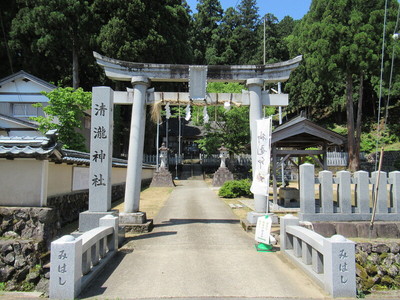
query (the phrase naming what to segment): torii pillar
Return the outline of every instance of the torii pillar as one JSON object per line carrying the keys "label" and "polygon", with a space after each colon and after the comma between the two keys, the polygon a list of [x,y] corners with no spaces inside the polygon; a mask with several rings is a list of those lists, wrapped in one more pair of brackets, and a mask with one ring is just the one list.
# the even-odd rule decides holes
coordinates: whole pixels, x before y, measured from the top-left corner
{"label": "torii pillar", "polygon": [[144,138],[146,114],[146,92],[150,82],[149,78],[145,76],[135,76],[130,79],[133,86],[133,102],[131,120],[130,134],[128,156],[128,162],[125,193],[124,206],[124,213],[120,213],[120,222],[125,225],[132,224],[143,224],[147,222],[146,213],[144,212],[139,212],[141,178],[144,143]]}
{"label": "torii pillar", "polygon": [[[246,84],[249,90],[250,110],[250,122],[251,144],[252,170],[253,179],[255,178],[255,174],[257,159],[257,120],[263,119],[262,88],[264,84],[264,80],[259,78],[254,78],[246,80]],[[264,215],[268,212],[268,196],[254,194],[254,205],[255,211],[248,213],[247,219],[249,223],[254,224],[257,222],[257,218]]]}

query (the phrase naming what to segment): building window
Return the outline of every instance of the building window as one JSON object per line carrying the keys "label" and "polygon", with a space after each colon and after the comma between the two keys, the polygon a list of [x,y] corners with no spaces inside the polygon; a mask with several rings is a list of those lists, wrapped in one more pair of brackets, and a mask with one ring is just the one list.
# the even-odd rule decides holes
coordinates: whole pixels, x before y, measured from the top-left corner
{"label": "building window", "polygon": [[14,117],[37,117],[38,115],[38,108],[32,106],[32,103],[16,103],[14,104],[13,105],[13,113]]}

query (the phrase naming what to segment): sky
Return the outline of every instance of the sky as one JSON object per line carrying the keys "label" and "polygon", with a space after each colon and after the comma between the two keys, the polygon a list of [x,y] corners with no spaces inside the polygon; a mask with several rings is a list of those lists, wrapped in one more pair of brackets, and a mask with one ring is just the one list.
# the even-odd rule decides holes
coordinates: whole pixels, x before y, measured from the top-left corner
{"label": "sky", "polygon": [[[272,13],[277,17],[279,21],[288,15],[295,19],[301,19],[308,11],[312,0],[257,0],[257,5],[259,8],[259,15],[263,16],[267,13]],[[225,10],[230,7],[234,7],[240,3],[240,0],[220,0],[221,6]],[[186,0],[193,12],[195,13],[198,0]]]}

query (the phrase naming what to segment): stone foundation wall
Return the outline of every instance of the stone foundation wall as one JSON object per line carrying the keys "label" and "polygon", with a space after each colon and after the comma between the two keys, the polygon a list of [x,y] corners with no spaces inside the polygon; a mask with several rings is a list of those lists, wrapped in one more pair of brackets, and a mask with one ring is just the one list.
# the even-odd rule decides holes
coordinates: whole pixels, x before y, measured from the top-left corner
{"label": "stone foundation wall", "polygon": [[[87,190],[79,191],[70,193],[53,196],[48,198],[47,202],[48,206],[57,210],[58,216],[59,226],[62,226],[78,219],[79,213],[84,211],[88,209],[89,193],[88,189]],[[124,197],[125,189],[125,183],[121,184],[113,185],[112,190],[112,201],[116,201]]]}
{"label": "stone foundation wall", "polygon": [[41,266],[41,259],[42,253],[46,252],[42,242],[40,242],[29,240],[0,240],[0,282],[5,283],[4,290],[11,291],[17,290],[22,291],[28,291],[34,288],[44,276]]}
{"label": "stone foundation wall", "polygon": [[391,242],[386,244],[380,243],[358,243],[356,246],[356,275],[357,289],[359,292],[364,294],[373,291],[396,289],[400,288],[400,244],[396,242]]}
{"label": "stone foundation wall", "polygon": [[[88,191],[81,191],[55,196],[48,199],[48,207],[0,207],[0,237],[11,239],[20,239],[33,240],[39,242],[43,241],[48,246],[56,236],[60,228],[65,225],[78,219],[80,212],[88,209]],[[112,201],[120,199],[124,196],[125,184],[113,185],[112,194]]]}
{"label": "stone foundation wall", "polygon": [[375,222],[372,231],[370,229],[370,222],[312,222],[313,230],[318,233],[325,237],[330,237],[336,234],[342,235],[348,238],[360,237],[361,238],[400,238],[400,222],[386,222],[378,221],[380,222]]}
{"label": "stone foundation wall", "polygon": [[11,239],[16,239],[33,240],[37,242],[48,241],[48,245],[56,235],[59,228],[58,215],[54,209],[50,208],[24,207],[0,207],[0,237]]}

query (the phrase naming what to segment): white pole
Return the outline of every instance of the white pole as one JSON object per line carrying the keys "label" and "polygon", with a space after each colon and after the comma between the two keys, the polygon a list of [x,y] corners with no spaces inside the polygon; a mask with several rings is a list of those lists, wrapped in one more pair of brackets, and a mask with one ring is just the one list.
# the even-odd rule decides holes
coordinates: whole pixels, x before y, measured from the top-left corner
{"label": "white pole", "polygon": [[266,15],[264,15],[264,27],[263,44],[263,55],[264,53],[263,59],[263,63],[265,66],[266,62]]}
{"label": "white pole", "polygon": [[156,170],[159,171],[159,134],[160,121],[158,118],[157,122],[157,126],[156,143]]}
{"label": "white pole", "polygon": [[125,213],[131,213],[138,212],[139,208],[141,183],[141,177],[144,141],[144,128],[146,115],[145,111],[146,103],[146,90],[150,82],[148,78],[143,76],[132,77],[131,83],[132,82],[134,89],[134,95],[132,111],[131,125],[128,156],[128,162],[126,182],[126,186],[124,206]]}
{"label": "white pole", "polygon": [[[249,90],[250,96],[250,120],[251,142],[251,152],[252,162],[253,178],[255,178],[256,163],[257,151],[257,130],[256,121],[262,119],[263,115],[262,94],[261,90],[264,83],[264,80],[256,78],[254,79],[248,79],[246,83]],[[258,213],[264,213],[268,212],[268,198],[263,195],[259,195],[255,194],[254,199],[255,211]]]}
{"label": "white pole", "polygon": [[[282,186],[284,186],[284,164],[283,159],[282,157],[281,170],[281,178]],[[281,126],[282,122],[282,108],[283,107],[279,106],[279,123]],[[278,82],[278,94],[281,94],[281,82]]]}
{"label": "white pole", "polygon": [[178,113],[178,123],[179,127],[178,132],[178,160],[181,156],[181,116],[180,105],[179,103],[178,110],[179,110]]}

